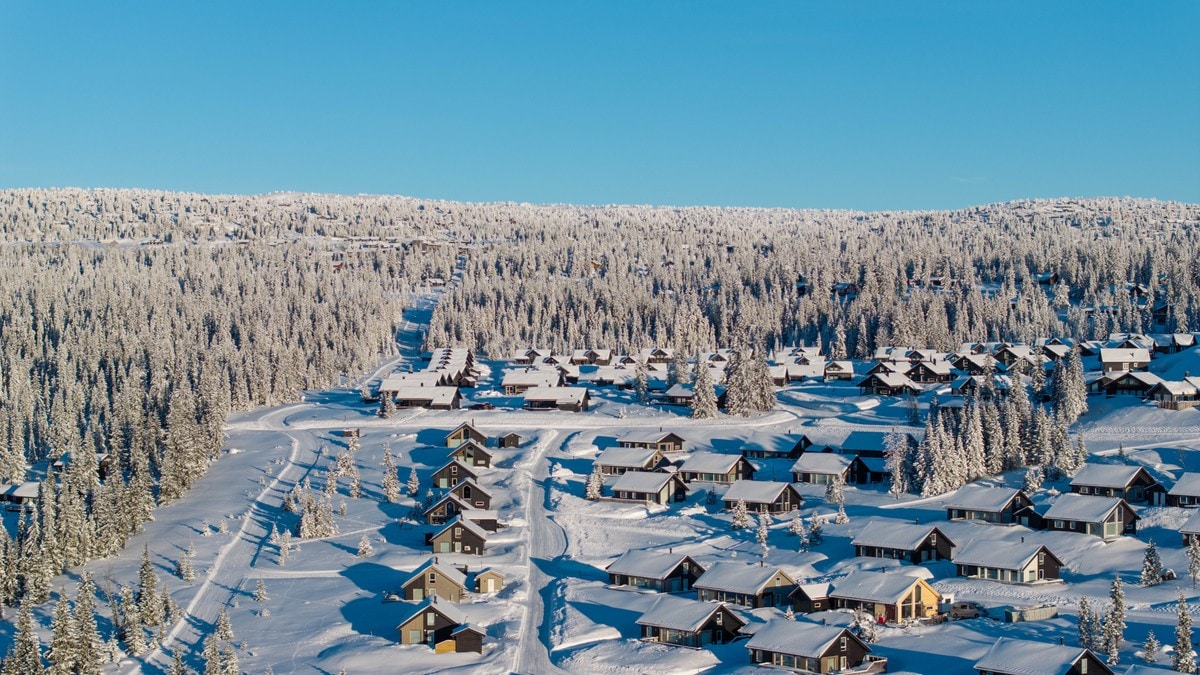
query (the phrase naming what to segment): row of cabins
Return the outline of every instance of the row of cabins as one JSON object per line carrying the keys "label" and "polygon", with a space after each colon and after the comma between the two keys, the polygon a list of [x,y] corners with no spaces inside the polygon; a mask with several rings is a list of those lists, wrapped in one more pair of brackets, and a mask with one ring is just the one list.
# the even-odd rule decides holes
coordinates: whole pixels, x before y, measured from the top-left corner
{"label": "row of cabins", "polygon": [[[435,554],[485,555],[488,533],[497,531],[501,526],[497,512],[491,509],[494,496],[477,482],[482,472],[492,467],[492,438],[469,423],[464,423],[446,433],[443,443],[450,450],[447,463],[435,470],[430,478],[433,486],[445,492],[422,513],[426,523],[434,528],[426,534],[426,543]],[[485,632],[470,624],[464,612],[455,604],[467,599],[471,588],[476,595],[500,592],[505,586],[505,576],[490,568],[481,569],[469,578],[467,567],[441,563],[436,555],[410,572],[401,584],[397,598],[413,604],[397,626],[401,644],[426,644],[438,652],[482,652]],[[496,448],[518,448],[522,441],[518,434],[506,433],[494,439]]]}
{"label": "row of cabins", "polygon": [[716,562],[706,568],[688,555],[669,551],[632,550],[625,553],[605,568],[610,584],[670,594],[695,592],[697,601],[728,604],[749,609],[793,607],[796,611],[807,613],[836,609],[849,609],[868,612],[871,616],[889,622],[900,622],[932,616],[937,613],[942,596],[924,579],[900,573],[856,571],[831,582],[816,584],[800,584],[782,569],[759,563]]}
{"label": "row of cabins", "polygon": [[397,408],[425,408],[433,410],[448,410],[461,408],[462,398],[460,387],[471,388],[477,386],[480,373],[475,366],[473,351],[467,349],[455,348],[441,348],[430,352],[428,365],[423,370],[407,373],[393,373],[383,378],[377,390],[377,396],[391,396]]}

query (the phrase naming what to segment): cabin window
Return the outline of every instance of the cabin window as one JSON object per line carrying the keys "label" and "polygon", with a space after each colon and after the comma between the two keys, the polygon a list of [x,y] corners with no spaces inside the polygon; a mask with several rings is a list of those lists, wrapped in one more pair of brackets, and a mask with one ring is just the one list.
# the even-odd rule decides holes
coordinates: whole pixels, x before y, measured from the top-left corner
{"label": "cabin window", "polygon": [[847,647],[847,638],[844,636],[842,636],[839,641],[839,649],[842,651],[846,651]]}
{"label": "cabin window", "polygon": [[812,607],[815,609],[819,609],[822,605],[823,604],[819,601],[816,601],[812,602]]}
{"label": "cabin window", "polygon": [[455,465],[451,465],[450,470],[451,475],[456,475],[458,471],[458,467]]}
{"label": "cabin window", "polygon": [[684,571],[685,572],[690,572],[690,564],[687,560],[682,563],[682,567]]}
{"label": "cabin window", "polygon": [[432,613],[426,613],[426,622],[427,626],[433,626],[435,623],[435,615]]}
{"label": "cabin window", "polygon": [[937,537],[936,532],[934,532],[930,534],[930,544],[936,546],[937,544]]}
{"label": "cabin window", "polygon": [[1082,675],[1087,675],[1088,671],[1088,660],[1086,656],[1080,660],[1079,665],[1080,666],[1079,671]]}
{"label": "cabin window", "polygon": [[1076,529],[1076,522],[1074,521],[1069,521],[1069,529],[1074,530]]}
{"label": "cabin window", "polygon": [[1063,527],[1063,521],[1061,520],[1055,519],[1054,524],[1055,528],[1060,529]]}
{"label": "cabin window", "polygon": [[1044,565],[1045,561],[1045,552],[1043,551],[1044,552],[1039,552],[1038,557],[1038,561],[1039,565]]}
{"label": "cabin window", "polygon": [[431,584],[436,582],[436,573],[432,572],[431,571],[428,575],[428,583],[432,583]]}
{"label": "cabin window", "polygon": [[1079,488],[1079,493],[1082,494],[1089,494],[1089,488],[1085,486],[1083,486]]}
{"label": "cabin window", "polygon": [[462,532],[461,528],[455,527],[453,533],[453,538],[456,539],[461,539],[461,536]]}
{"label": "cabin window", "polygon": [[723,625],[723,615],[721,612],[717,612],[716,615],[716,623],[719,627]]}

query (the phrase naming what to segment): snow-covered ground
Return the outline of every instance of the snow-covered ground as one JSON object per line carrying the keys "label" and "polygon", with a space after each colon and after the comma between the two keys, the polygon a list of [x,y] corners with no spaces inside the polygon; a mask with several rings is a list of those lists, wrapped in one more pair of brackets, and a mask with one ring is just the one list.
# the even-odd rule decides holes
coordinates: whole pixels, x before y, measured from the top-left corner
{"label": "snow-covered ground", "polygon": [[[121,556],[88,564],[102,590],[134,581],[143,545],[186,616],[163,635],[158,649],[119,664],[118,672],[166,672],[173,653],[182,650],[190,667],[201,669],[201,644],[224,606],[231,615],[241,666],[246,672],[377,673],[389,672],[546,673],[740,672],[752,669],[743,642],[698,651],[641,642],[635,620],[655,602],[655,594],[610,587],[603,567],[628,549],[670,548],[702,562],[757,561],[763,556],[753,529],[733,531],[719,501],[708,503],[708,494],[725,487],[694,482],[685,503],[657,506],[585,499],[585,484],[595,456],[626,429],[663,429],[687,438],[686,452],[728,449],[752,432],[804,433],[817,444],[838,443],[852,430],[905,428],[909,408],[902,401],[860,396],[851,384],[800,383],[781,391],[777,410],[754,417],[691,421],[683,408],[638,405],[629,392],[600,389],[588,413],[530,412],[495,391],[505,363],[491,362],[480,388],[465,394],[497,405],[496,410],[404,411],[384,420],[350,388],[308,393],[303,402],[236,415],[228,421],[227,451],[185,498],[162,509]],[[1139,535],[1108,542],[1080,534],[945,521],[944,504],[950,496],[893,498],[881,487],[847,487],[847,525],[827,524],[823,542],[802,553],[784,518],[771,525],[765,561],[804,581],[822,581],[856,569],[898,568],[899,562],[854,557],[851,539],[871,522],[935,523],[959,546],[978,536],[1045,543],[1066,565],[1063,583],[1023,586],[957,578],[947,561],[904,570],[931,578],[939,591],[986,605],[996,617],[1007,607],[1057,603],[1061,616],[1047,621],[1011,624],[987,618],[929,626],[883,628],[874,651],[889,658],[890,673],[965,672],[1001,636],[1075,643],[1074,609],[1081,595],[1104,602],[1114,573],[1123,579],[1130,608],[1122,663],[1129,663],[1150,628],[1169,643],[1179,594],[1195,599],[1177,532],[1185,510],[1142,507]],[[431,556],[422,536],[429,528],[411,521],[412,497],[392,505],[383,498],[381,465],[386,446],[396,457],[401,484],[415,466],[425,492],[430,474],[447,460],[444,434],[466,420],[491,436],[514,430],[524,438],[519,449],[494,449],[493,466],[480,474],[505,527],[490,537],[484,557],[440,554],[441,561],[499,570],[508,580],[503,592],[470,598],[459,608],[487,634],[483,654],[435,654],[427,645],[400,646],[396,626],[411,604],[385,601],[411,570]],[[1096,461],[1116,461],[1118,449],[1162,480],[1200,467],[1200,411],[1165,412],[1132,400],[1093,398],[1080,426]],[[335,517],[339,534],[317,540],[297,540],[285,566],[269,536],[273,529],[294,528],[297,518],[280,507],[286,493],[307,480],[319,492],[336,455],[348,445],[342,428],[362,429],[355,461],[363,478],[363,496],[352,500],[343,479],[333,504],[346,503],[346,513]],[[401,356],[381,365],[374,378],[416,360],[416,345],[435,298],[431,296],[404,317]],[[1165,565],[1184,578],[1146,589],[1136,584],[1148,538],[1159,543]],[[803,486],[804,516],[833,514],[821,486]],[[198,579],[185,583],[174,576],[174,565],[191,544]],[[789,460],[759,460],[759,479],[787,480]],[[1034,497],[1041,506],[1069,488],[1060,480]],[[365,559],[355,556],[361,536],[369,537],[375,552]],[[755,623],[782,615],[776,608],[751,611]],[[1021,477],[1014,472],[986,482],[1019,486]],[[828,612],[820,617],[833,624],[849,622],[849,615]],[[262,579],[270,599],[255,603],[254,587]],[[77,571],[55,587],[73,584]]]}

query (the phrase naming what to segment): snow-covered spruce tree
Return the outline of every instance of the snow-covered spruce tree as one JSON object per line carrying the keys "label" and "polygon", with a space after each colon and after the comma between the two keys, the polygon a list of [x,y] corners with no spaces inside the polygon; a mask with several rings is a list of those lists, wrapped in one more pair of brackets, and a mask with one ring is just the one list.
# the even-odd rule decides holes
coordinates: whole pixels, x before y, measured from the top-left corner
{"label": "snow-covered spruce tree", "polygon": [[891,478],[891,486],[889,491],[896,499],[910,490],[909,475],[911,464],[911,451],[907,435],[894,429],[885,439],[885,464]]}
{"label": "snow-covered spruce tree", "polygon": [[748,416],[755,413],[772,410],[777,403],[774,386],[767,364],[760,355],[761,351],[745,346],[733,349],[727,372],[726,390],[727,408],[731,415],[740,416]]}
{"label": "snow-covered spruce tree", "polygon": [[144,547],[139,570],[136,600],[142,623],[151,627],[159,625],[163,612],[159,591],[159,579],[150,561],[147,543]]}
{"label": "snow-covered spruce tree", "polygon": [[735,503],[732,514],[731,528],[735,530],[746,529],[749,525],[749,520],[748,507],[744,499],[740,499]]}
{"label": "snow-covered spruce tree", "polygon": [[1110,601],[1109,608],[1104,620],[1102,640],[1104,651],[1108,656],[1107,664],[1116,666],[1119,662],[1119,650],[1124,638],[1126,610],[1123,587],[1119,577],[1114,577],[1110,590]]}
{"label": "snow-covered spruce tree", "polygon": [[185,555],[179,558],[176,563],[176,574],[182,581],[190,582],[195,580],[196,574],[191,559]]}
{"label": "snow-covered spruce tree", "polygon": [[585,488],[585,497],[589,500],[598,500],[602,497],[603,481],[603,476],[599,465],[596,465],[587,480]]}
{"label": "snow-covered spruce tree", "polygon": [[845,496],[844,492],[845,486],[845,482],[841,475],[836,475],[833,479],[827,486],[825,494],[825,501],[831,505],[840,506],[844,505],[845,501]]}
{"label": "snow-covered spruce tree", "polygon": [[796,512],[789,524],[788,529],[789,533],[797,536],[804,535],[808,530],[800,513]]}
{"label": "snow-covered spruce tree", "polygon": [[401,491],[396,467],[390,449],[385,449],[382,467],[383,471],[383,477],[381,482],[381,486],[386,500],[390,503],[396,503],[400,501]]}
{"label": "snow-covered spruce tree", "polygon": [[649,390],[647,365],[643,359],[638,358],[635,367],[635,392],[638,401],[643,404],[649,402]]}
{"label": "snow-covered spruce tree", "polygon": [[1192,639],[1192,622],[1185,598],[1181,592],[1178,603],[1177,622],[1175,633],[1174,650],[1172,654],[1172,667],[1175,672],[1192,673],[1196,672],[1196,662]]}
{"label": "snow-covered spruce tree", "polygon": [[1029,494],[1033,494],[1041,489],[1044,478],[1042,467],[1034,465],[1027,468],[1023,478],[1022,490]]}
{"label": "snow-covered spruce tree", "polygon": [[407,486],[409,496],[415,498],[420,490],[420,483],[418,474],[415,466],[413,466],[410,471]]}
{"label": "snow-covered spruce tree", "polygon": [[235,648],[232,644],[227,644],[222,654],[222,675],[241,675],[241,670]]}
{"label": "snow-covered spruce tree", "polygon": [[2,675],[39,675],[45,672],[42,661],[42,652],[41,645],[36,632],[36,625],[33,619],[29,603],[22,602],[20,608],[16,625],[16,633],[12,646],[3,661]]}
{"label": "snow-covered spruce tree", "polygon": [[396,405],[394,400],[390,394],[383,392],[381,392],[379,396],[380,405],[377,413],[379,417],[387,419],[396,413]]}
{"label": "snow-covered spruce tree", "polygon": [[280,566],[285,566],[290,554],[291,546],[291,530],[285,530],[279,538],[277,564]]}
{"label": "snow-covered spruce tree", "polygon": [[1188,537],[1188,544],[1184,551],[1188,562],[1188,574],[1192,582],[1193,589],[1195,589],[1200,579],[1200,537],[1193,535]]}
{"label": "snow-covered spruce tree", "polygon": [[820,516],[814,513],[809,520],[809,528],[807,534],[808,542],[812,545],[818,545],[822,543],[823,539],[823,533],[824,519]]}
{"label": "snow-covered spruce tree", "polygon": [[1146,547],[1140,580],[1141,586],[1153,586],[1162,583],[1163,568],[1161,559],[1157,548],[1152,539],[1150,539]]}
{"label": "snow-covered spruce tree", "polygon": [[360,558],[368,558],[372,556],[374,552],[369,537],[365,534],[363,534],[360,539],[356,554]]}
{"label": "snow-covered spruce tree", "polygon": [[78,640],[74,618],[64,590],[59,592],[59,599],[55,606],[51,628],[51,639],[46,658],[50,665],[50,672],[56,674],[61,673],[66,674],[74,672],[78,656],[76,646]]}
{"label": "snow-covered spruce tree", "polygon": [[205,666],[204,667],[203,675],[224,675],[223,663],[219,641],[215,636],[211,635],[205,638],[204,643],[203,657]]}
{"label": "snow-covered spruce tree", "polygon": [[769,533],[770,515],[766,513],[760,513],[758,517],[758,525],[756,533],[756,543],[763,547],[764,558],[765,556]]}
{"label": "snow-covered spruce tree", "polygon": [[218,616],[215,626],[214,635],[218,640],[231,641],[235,639],[227,609],[224,605],[220,610]]}
{"label": "snow-covered spruce tree", "polygon": [[256,583],[254,594],[254,600],[259,603],[264,603],[269,599],[265,582],[262,578],[259,578]]}
{"label": "snow-covered spruce tree", "polygon": [[697,419],[710,419],[716,417],[718,409],[717,402],[711,371],[707,364],[697,354],[696,361],[697,362],[695,380],[693,385],[692,418]]}
{"label": "snow-covered spruce tree", "polygon": [[1077,615],[1077,622],[1078,640],[1081,647],[1096,651],[1100,642],[1097,628],[1098,618],[1096,613],[1087,597],[1085,596],[1079,599]]}
{"label": "snow-covered spruce tree", "polygon": [[90,572],[86,571],[81,574],[81,578],[77,588],[74,612],[75,633],[78,640],[76,647],[76,667],[80,673],[98,673],[104,662],[104,645],[99,633],[95,613],[95,586]]}
{"label": "snow-covered spruce tree", "polygon": [[683,350],[675,348],[668,372],[668,387],[678,384],[687,384],[691,383],[691,375],[687,360],[687,355]]}
{"label": "snow-covered spruce tree", "polygon": [[187,670],[184,665],[183,661],[182,652],[178,648],[172,652],[172,662],[167,675],[187,675]]}
{"label": "snow-covered spruce tree", "polygon": [[870,612],[860,611],[855,614],[854,626],[858,628],[858,636],[865,642],[869,644],[874,643],[878,640],[878,630],[876,618]]}
{"label": "snow-covered spruce tree", "polygon": [[1075,345],[1065,359],[1059,359],[1054,370],[1052,400],[1056,414],[1068,427],[1087,411],[1087,391],[1079,347]]}
{"label": "snow-covered spruce tree", "polygon": [[1157,662],[1161,646],[1152,629],[1148,634],[1143,646],[1142,655],[1142,659],[1148,663],[1153,663]]}

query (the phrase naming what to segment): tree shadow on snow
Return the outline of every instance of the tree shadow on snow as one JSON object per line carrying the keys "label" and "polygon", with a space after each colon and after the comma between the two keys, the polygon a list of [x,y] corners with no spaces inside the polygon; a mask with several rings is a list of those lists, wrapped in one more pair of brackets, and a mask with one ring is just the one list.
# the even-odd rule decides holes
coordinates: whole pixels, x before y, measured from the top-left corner
{"label": "tree shadow on snow", "polygon": [[382,637],[398,642],[399,636],[396,629],[398,624],[416,604],[397,602],[383,602],[381,597],[357,598],[345,604],[341,608],[342,617],[349,623],[352,630],[360,634]]}

